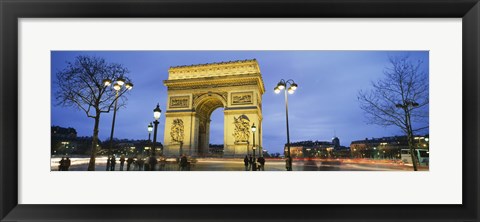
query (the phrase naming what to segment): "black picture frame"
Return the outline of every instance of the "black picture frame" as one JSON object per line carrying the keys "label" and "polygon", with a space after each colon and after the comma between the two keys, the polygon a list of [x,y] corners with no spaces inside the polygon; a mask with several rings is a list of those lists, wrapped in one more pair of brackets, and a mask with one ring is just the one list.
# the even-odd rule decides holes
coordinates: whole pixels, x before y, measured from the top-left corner
{"label": "black picture frame", "polygon": [[[37,0],[0,0],[1,31],[0,120],[0,216],[2,221],[152,221],[259,221],[263,220],[278,221],[460,221],[479,221],[479,130],[479,74],[480,6],[477,0],[314,0],[222,0],[145,0],[141,1],[129,0],[112,1],[106,0]],[[215,18],[240,17],[276,18],[281,17],[325,17],[396,18],[400,17],[413,18],[438,18],[451,17],[462,18],[463,70],[462,76],[463,110],[462,140],[463,158],[463,196],[463,204],[459,205],[28,205],[18,204],[18,156],[17,152],[18,138],[18,18],[76,18],[164,17],[211,17]]]}

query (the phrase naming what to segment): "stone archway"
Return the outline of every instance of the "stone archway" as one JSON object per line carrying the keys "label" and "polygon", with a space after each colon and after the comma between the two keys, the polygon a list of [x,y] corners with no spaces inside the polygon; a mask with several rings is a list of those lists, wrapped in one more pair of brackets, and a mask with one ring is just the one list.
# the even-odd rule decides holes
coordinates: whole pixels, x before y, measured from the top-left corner
{"label": "stone archway", "polygon": [[168,156],[177,156],[183,154],[195,156],[201,156],[208,153],[210,133],[210,118],[213,111],[219,108],[224,108],[224,157],[239,157],[252,152],[253,140],[250,129],[253,122],[258,127],[255,136],[256,148],[262,147],[262,114],[261,110],[262,96],[265,90],[257,60],[243,60],[241,61],[170,67],[168,79],[163,82],[168,88],[168,96],[164,141],[164,154]]}

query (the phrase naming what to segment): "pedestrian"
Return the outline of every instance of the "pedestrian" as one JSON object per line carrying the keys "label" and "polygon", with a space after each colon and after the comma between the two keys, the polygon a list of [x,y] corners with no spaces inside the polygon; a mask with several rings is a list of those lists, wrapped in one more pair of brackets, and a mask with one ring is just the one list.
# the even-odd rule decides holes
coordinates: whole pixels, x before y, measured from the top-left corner
{"label": "pedestrian", "polygon": [[184,155],[183,154],[180,160],[180,165],[181,171],[185,171],[188,163],[187,159],[188,158]]}
{"label": "pedestrian", "polygon": [[69,171],[69,168],[71,164],[71,161],[69,157],[67,157],[65,161],[65,166],[64,170],[67,171]]}
{"label": "pedestrian", "polygon": [[138,156],[136,163],[137,161],[138,169],[139,171],[143,171],[144,167],[144,161],[141,156],[139,158]]}
{"label": "pedestrian", "polygon": [[151,156],[149,159],[150,171],[154,171],[155,169],[155,167],[158,162],[155,156]]}
{"label": "pedestrian", "polygon": [[130,171],[131,164],[135,161],[134,160],[132,157],[129,157],[126,162],[127,162],[127,171]]}
{"label": "pedestrian", "polygon": [[249,156],[249,170],[252,170],[253,162],[253,158],[251,154]]}
{"label": "pedestrian", "polygon": [[244,159],[245,171],[248,171],[249,161],[247,154]]}
{"label": "pedestrian", "polygon": [[64,171],[65,163],[65,159],[63,156],[59,162],[59,171]]}
{"label": "pedestrian", "polygon": [[121,155],[120,162],[120,171],[124,171],[123,170],[125,160],[125,156],[123,155]]}
{"label": "pedestrian", "polygon": [[286,159],[286,167],[287,171],[291,171],[292,169],[292,159],[289,155]]}
{"label": "pedestrian", "polygon": [[263,156],[261,156],[258,158],[258,162],[260,163],[260,167],[259,165],[261,171],[264,171],[265,160]]}
{"label": "pedestrian", "polygon": [[110,167],[111,167],[110,171],[115,171],[115,167],[116,161],[115,155],[112,155],[112,157],[110,161]]}
{"label": "pedestrian", "polygon": [[165,157],[161,157],[160,160],[160,169],[158,170],[164,170],[165,168],[166,162],[166,158]]}
{"label": "pedestrian", "polygon": [[148,160],[150,159],[146,158],[144,164],[144,171],[150,171],[150,167],[149,162]]}

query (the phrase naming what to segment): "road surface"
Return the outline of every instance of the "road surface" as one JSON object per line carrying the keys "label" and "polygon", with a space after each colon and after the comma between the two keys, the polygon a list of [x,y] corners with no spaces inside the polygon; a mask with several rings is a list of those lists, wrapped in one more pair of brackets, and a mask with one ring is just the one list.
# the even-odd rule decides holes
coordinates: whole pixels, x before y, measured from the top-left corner
{"label": "road surface", "polygon": [[[293,164],[293,171],[413,171],[412,166],[391,160],[352,159],[338,160],[303,159],[294,159]],[[199,158],[195,164],[190,167],[190,171],[244,171],[245,169],[243,159],[211,158]],[[85,171],[87,170],[89,158],[85,157],[72,157],[70,171]],[[270,159],[266,158],[265,171],[285,171],[285,163],[284,159]],[[164,168],[157,165],[156,171],[175,171],[180,170],[174,159],[170,159]],[[106,157],[98,157],[96,160],[96,171],[105,171],[106,167]],[[58,171],[58,167],[60,159],[59,157],[53,157],[51,160],[51,171]],[[424,171],[428,171],[428,166],[420,166],[419,170]],[[117,157],[116,171],[120,170],[119,160]],[[124,170],[126,170],[126,164],[125,162]],[[138,170],[136,167],[134,170]]]}

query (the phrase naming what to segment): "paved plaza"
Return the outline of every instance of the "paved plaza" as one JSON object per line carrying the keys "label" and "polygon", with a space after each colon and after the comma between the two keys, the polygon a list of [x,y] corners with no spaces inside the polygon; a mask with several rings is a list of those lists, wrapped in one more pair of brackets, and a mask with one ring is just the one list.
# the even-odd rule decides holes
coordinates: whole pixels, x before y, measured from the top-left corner
{"label": "paved plaza", "polygon": [[[324,160],[326,159],[295,159],[293,162],[293,171],[412,171],[412,166],[391,160],[352,159]],[[223,158],[199,158],[196,163],[192,164],[189,171],[244,171],[245,169],[243,159]],[[280,158],[275,159],[266,158],[265,171],[285,171],[285,160]],[[72,171],[86,171],[87,169],[89,158],[85,157],[71,157],[72,164],[69,170]],[[169,159],[163,168],[158,163],[155,170],[156,171],[179,171],[180,169],[175,159]],[[105,171],[106,157],[98,157],[96,160],[96,171]],[[51,171],[58,171],[58,165],[60,158],[55,157],[51,159]],[[419,170],[424,171],[428,171],[428,166],[420,166]],[[116,171],[120,171],[120,165],[117,158]],[[134,171],[139,171],[137,167],[132,167]],[[127,166],[125,162],[124,169],[125,171]]]}

